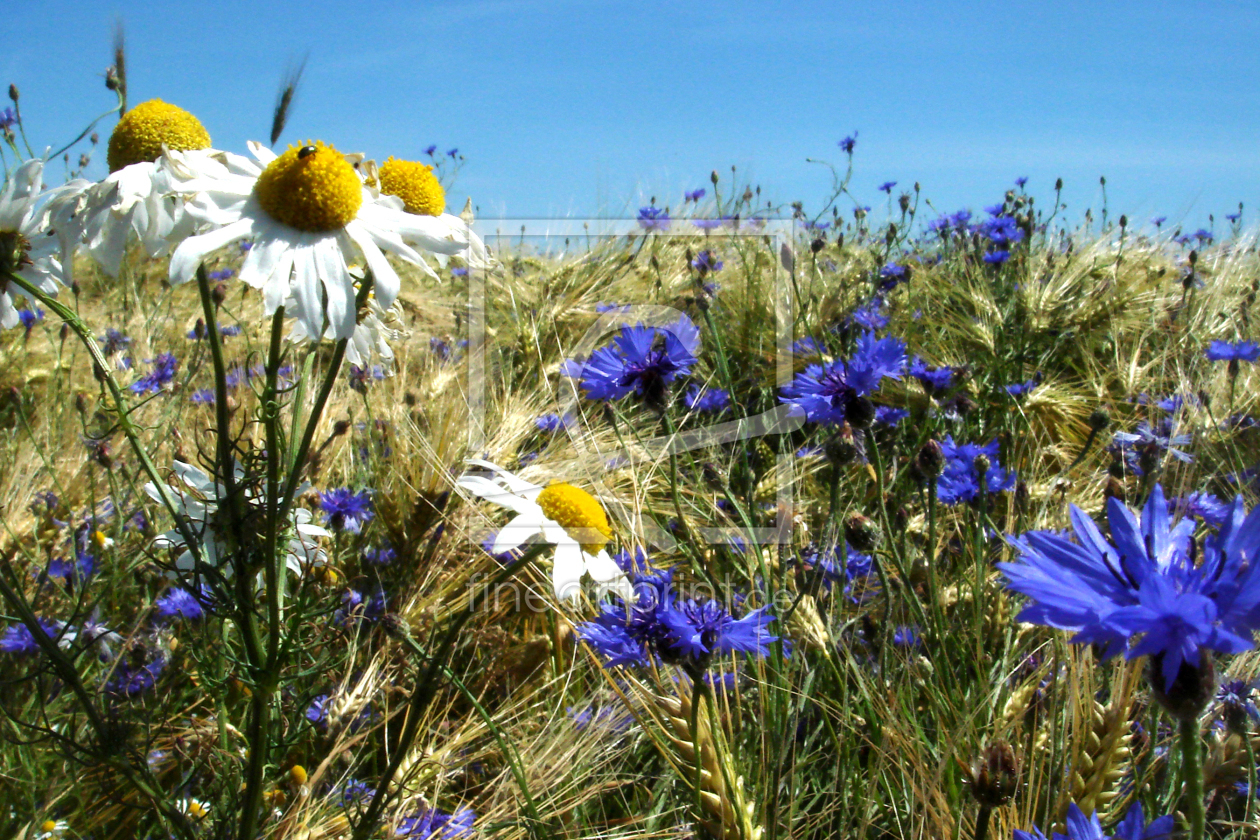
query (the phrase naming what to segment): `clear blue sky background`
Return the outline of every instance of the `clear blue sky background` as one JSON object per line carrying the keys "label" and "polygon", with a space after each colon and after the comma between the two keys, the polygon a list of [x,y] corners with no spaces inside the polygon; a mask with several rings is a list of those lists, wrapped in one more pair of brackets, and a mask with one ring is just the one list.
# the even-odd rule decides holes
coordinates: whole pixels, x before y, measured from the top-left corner
{"label": "clear blue sky background", "polygon": [[[198,114],[218,147],[244,153],[247,138],[265,139],[280,76],[297,58],[310,55],[295,113],[281,144],[312,136],[370,156],[419,157],[428,144],[459,148],[468,158],[448,202],[455,213],[470,194],[484,216],[619,215],[655,197],[677,206],[684,189],[707,187],[712,168],[728,176],[731,164],[778,203],[799,200],[816,210],[830,180],[808,157],[843,161],[836,141],[858,130],[854,190],[869,205],[887,206],[877,184],[921,182],[925,194],[940,211],[991,204],[1021,174],[1048,204],[1055,177],[1063,177],[1070,216],[1101,205],[1098,177],[1105,174],[1111,212],[1143,220],[1162,214],[1193,229],[1246,203],[1245,222],[1260,212],[1260,7],[1254,2],[983,2],[690,3],[457,0],[374,4],[191,2],[10,2],[1,24],[0,82],[18,83],[32,143],[60,145],[111,103],[101,77],[111,60],[111,27],[121,17],[126,25],[132,103],[158,96]],[[90,173],[103,174],[103,151]]]}

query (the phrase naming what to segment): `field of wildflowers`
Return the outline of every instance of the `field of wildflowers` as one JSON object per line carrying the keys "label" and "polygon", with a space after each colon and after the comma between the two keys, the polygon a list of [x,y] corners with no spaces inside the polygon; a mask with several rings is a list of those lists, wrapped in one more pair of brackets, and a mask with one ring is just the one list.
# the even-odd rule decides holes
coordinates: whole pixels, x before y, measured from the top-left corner
{"label": "field of wildflowers", "polygon": [[[279,146],[296,76],[281,97],[268,145],[220,151],[197,117],[160,99],[128,104],[122,55],[106,80],[119,105],[66,149],[34,149],[13,87],[3,122],[5,181],[0,197],[0,711],[0,835],[18,838],[650,838],[1225,838],[1257,835],[1255,633],[1260,627],[1260,457],[1253,325],[1260,261],[1239,212],[1215,229],[1184,232],[1157,220],[1064,217],[1056,189],[1034,197],[1021,178],[981,209],[931,214],[919,187],[884,183],[887,209],[863,207],[847,186],[861,148],[854,136],[839,141],[832,196],[822,207],[775,207],[731,173],[643,209],[619,231],[537,246],[513,235],[481,235],[470,208],[449,213],[458,152],[373,161],[318,138]],[[99,182],[80,177],[99,145],[111,174]]]}

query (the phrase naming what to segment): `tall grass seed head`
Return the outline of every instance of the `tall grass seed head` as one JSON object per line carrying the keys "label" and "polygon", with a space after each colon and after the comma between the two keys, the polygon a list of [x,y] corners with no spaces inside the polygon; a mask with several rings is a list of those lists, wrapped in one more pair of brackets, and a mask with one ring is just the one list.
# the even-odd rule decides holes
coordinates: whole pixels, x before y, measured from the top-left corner
{"label": "tall grass seed head", "polygon": [[135,163],[156,161],[164,153],[164,147],[184,151],[209,148],[211,144],[210,136],[198,119],[187,111],[158,99],[152,99],[136,106],[120,119],[109,138],[107,160],[111,174]]}

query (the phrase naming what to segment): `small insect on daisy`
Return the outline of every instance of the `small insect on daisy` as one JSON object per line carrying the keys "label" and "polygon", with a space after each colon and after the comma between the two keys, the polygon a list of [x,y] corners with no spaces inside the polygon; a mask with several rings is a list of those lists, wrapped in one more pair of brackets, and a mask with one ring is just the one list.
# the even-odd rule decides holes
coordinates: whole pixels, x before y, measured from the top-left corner
{"label": "small insect on daisy", "polygon": [[473,495],[516,511],[517,516],[498,532],[491,551],[497,555],[517,549],[532,536],[541,534],[545,541],[556,545],[552,578],[556,598],[576,600],[580,592],[580,580],[586,572],[602,587],[633,601],[633,591],[624,573],[608,555],[605,546],[612,538],[612,530],[601,504],[586,491],[567,483],[555,483],[545,487],[531,483],[487,461],[473,459],[469,465],[493,472],[494,478],[465,474],[456,484]]}

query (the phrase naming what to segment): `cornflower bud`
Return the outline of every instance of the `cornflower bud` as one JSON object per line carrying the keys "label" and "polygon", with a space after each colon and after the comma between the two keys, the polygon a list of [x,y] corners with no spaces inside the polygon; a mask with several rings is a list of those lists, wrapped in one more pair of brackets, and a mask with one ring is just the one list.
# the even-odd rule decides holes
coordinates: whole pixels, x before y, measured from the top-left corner
{"label": "cornflower bud", "polygon": [[1090,413],[1087,423],[1093,432],[1100,433],[1107,430],[1111,422],[1110,417],[1106,409],[1098,408]]}
{"label": "cornflower bud", "polygon": [[916,463],[919,469],[926,478],[937,478],[943,471],[945,460],[943,449],[940,443],[933,439],[929,439],[921,448],[916,457]]}
{"label": "cornflower bud", "polygon": [[1007,804],[1014,796],[1018,787],[1019,775],[1019,763],[1010,744],[1000,740],[991,743],[981,751],[971,766],[968,780],[972,795],[980,805],[992,808]]}
{"label": "cornflower bud", "polygon": [[19,90],[15,84],[11,83],[9,86],[8,91],[9,98],[15,103],[17,103],[19,99]]}
{"label": "cornflower bud", "polygon": [[882,539],[882,534],[874,521],[859,513],[853,513],[846,518],[844,524],[844,536],[848,543],[857,551],[864,553],[868,553],[874,550],[880,543]]}

